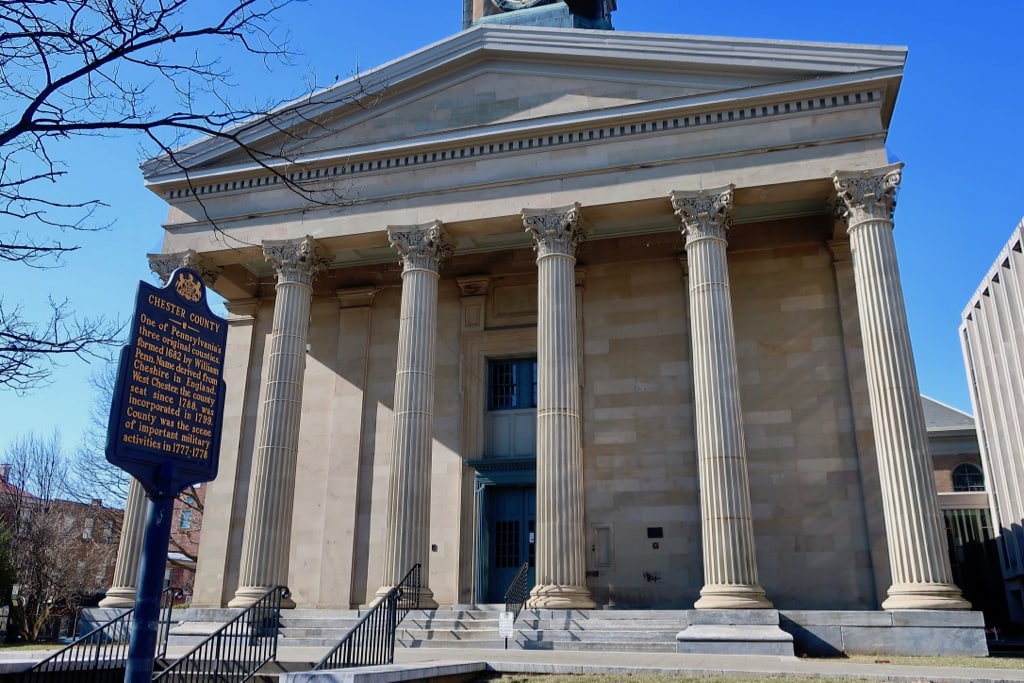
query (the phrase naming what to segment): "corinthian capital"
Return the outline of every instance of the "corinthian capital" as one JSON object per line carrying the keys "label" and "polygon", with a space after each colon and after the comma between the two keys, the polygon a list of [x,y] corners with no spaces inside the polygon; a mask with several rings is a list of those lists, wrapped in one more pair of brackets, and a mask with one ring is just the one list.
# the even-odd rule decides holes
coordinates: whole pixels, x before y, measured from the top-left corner
{"label": "corinthian capital", "polygon": [[881,219],[891,221],[896,202],[896,193],[901,180],[902,162],[876,169],[854,172],[836,172],[833,177],[840,208],[844,209],[849,231],[864,221]]}
{"label": "corinthian capital", "polygon": [[573,256],[576,249],[585,237],[585,230],[580,224],[580,203],[575,203],[566,207],[536,210],[524,209],[521,213],[526,232],[530,234],[534,241],[534,246],[539,258],[555,254]]}
{"label": "corinthian capital", "polygon": [[166,254],[147,254],[151,271],[157,274],[163,283],[167,283],[174,270],[183,267],[188,268],[198,273],[207,287],[213,286],[222,268],[212,264],[192,249],[186,251]]}
{"label": "corinthian capital", "polygon": [[312,237],[307,236],[302,238],[293,240],[267,240],[263,242],[263,250],[266,260],[273,265],[277,273],[279,283],[295,283],[310,285],[317,274],[326,268],[330,263]]}
{"label": "corinthian capital", "polygon": [[732,224],[730,213],[733,205],[733,195],[734,185],[730,184],[724,187],[707,190],[684,192],[672,192],[670,196],[675,213],[683,224],[682,231],[687,244],[696,240],[710,238],[724,240]]}
{"label": "corinthian capital", "polygon": [[399,252],[403,266],[403,272],[416,269],[423,269],[438,272],[443,261],[451,257],[454,250],[454,243],[445,230],[442,221],[434,221],[430,223],[408,226],[391,226],[387,228],[389,243]]}

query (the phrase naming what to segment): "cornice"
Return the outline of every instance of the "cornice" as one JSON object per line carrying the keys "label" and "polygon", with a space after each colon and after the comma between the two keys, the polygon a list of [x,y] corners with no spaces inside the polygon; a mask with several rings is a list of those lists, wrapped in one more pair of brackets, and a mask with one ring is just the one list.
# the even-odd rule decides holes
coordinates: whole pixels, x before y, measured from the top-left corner
{"label": "cornice", "polygon": [[[436,80],[476,62],[501,57],[534,62],[555,57],[560,63],[615,64],[623,68],[661,68],[674,71],[691,70],[702,73],[758,71],[777,74],[777,82],[871,72],[891,71],[898,79],[906,59],[906,48],[825,43],[578,30],[535,27],[481,25],[440,41],[347,80],[275,109],[273,125],[254,118],[230,130],[244,142],[251,143],[311,117],[321,118],[380,88],[400,91],[409,84]],[[205,138],[176,149],[177,155],[194,167],[209,163],[234,148],[233,143],[220,138]],[[143,172],[149,184],[172,181],[179,173],[163,156],[142,163]]]}
{"label": "cornice", "polygon": [[600,59],[622,63],[647,63],[654,61],[701,70],[717,71],[723,68],[741,67],[781,72],[814,72],[818,74],[860,71],[897,66],[902,67],[906,60],[907,48],[903,46],[889,46],[729,37],[628,32],[624,31],[599,32],[529,26],[478,26],[468,32],[480,31],[484,50],[501,54],[525,54],[543,57],[553,53],[564,59]]}
{"label": "cornice", "polygon": [[[611,141],[617,138],[651,135],[820,114],[824,111],[881,106],[888,88],[875,77],[841,77],[811,80],[805,83],[753,87],[577,113],[479,127],[368,145],[342,148],[331,153],[307,156],[295,163],[306,170],[288,173],[294,181],[305,182],[458,162],[498,156],[542,151],[546,148]],[[186,175],[182,172],[164,177],[158,182],[148,180],[147,185],[167,202],[234,191],[251,192],[283,185],[283,179],[269,171],[247,164],[189,173],[193,188],[181,187]],[[161,187],[178,185],[177,189],[163,190]]]}

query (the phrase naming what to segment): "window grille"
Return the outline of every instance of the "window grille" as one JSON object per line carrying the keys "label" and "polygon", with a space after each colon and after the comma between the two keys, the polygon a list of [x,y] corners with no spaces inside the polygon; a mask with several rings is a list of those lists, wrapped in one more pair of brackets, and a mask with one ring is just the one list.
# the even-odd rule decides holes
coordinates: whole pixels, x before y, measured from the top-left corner
{"label": "window grille", "polygon": [[970,492],[985,491],[984,475],[980,467],[972,463],[964,463],[955,467],[952,472],[952,480],[954,492]]}

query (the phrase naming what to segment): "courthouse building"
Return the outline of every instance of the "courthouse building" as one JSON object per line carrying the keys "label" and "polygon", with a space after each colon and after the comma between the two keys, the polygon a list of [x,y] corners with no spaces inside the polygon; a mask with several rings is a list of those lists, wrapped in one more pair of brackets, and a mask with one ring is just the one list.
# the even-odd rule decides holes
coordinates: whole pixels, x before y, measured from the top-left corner
{"label": "courthouse building", "polygon": [[520,565],[530,564],[533,608],[775,608],[797,610],[968,609],[951,577],[893,244],[895,198],[902,171],[886,154],[886,138],[907,56],[904,48],[631,33],[609,30],[613,3],[466,2],[465,30],[238,130],[258,159],[225,140],[207,138],[144,166],[147,185],[170,206],[158,272],[183,263],[197,269],[225,299],[230,321],[220,474],[207,488],[193,605],[247,605],[270,587],[285,583],[300,607],[351,607],[369,603],[417,563],[424,567],[424,606],[499,602]]}

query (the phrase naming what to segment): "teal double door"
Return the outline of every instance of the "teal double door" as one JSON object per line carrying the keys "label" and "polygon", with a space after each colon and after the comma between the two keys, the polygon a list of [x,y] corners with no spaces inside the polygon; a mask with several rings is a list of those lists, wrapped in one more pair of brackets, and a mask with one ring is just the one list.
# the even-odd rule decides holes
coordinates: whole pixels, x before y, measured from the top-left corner
{"label": "teal double door", "polygon": [[536,494],[534,486],[488,486],[486,505],[486,539],[487,553],[484,601],[488,603],[502,603],[507,589],[524,563],[529,563],[529,586],[533,586],[535,582]]}

